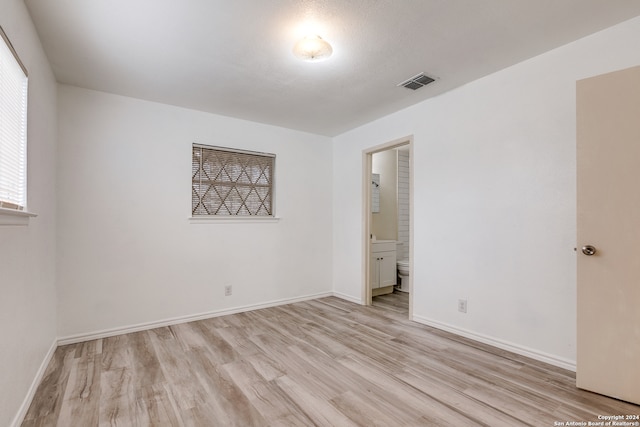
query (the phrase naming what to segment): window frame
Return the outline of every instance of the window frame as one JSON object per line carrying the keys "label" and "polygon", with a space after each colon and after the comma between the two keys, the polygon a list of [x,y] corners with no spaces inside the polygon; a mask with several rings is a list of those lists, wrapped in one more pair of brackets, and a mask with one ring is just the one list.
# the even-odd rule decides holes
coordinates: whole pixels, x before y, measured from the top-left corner
{"label": "window frame", "polygon": [[[274,222],[280,220],[276,215],[276,154],[229,147],[225,147],[209,145],[194,142],[191,145],[192,165],[191,184],[192,192],[191,213],[189,218],[192,223],[206,223],[235,222]],[[193,156],[196,149],[210,150],[260,157],[266,157],[271,159],[270,184],[270,199],[271,210],[270,215],[250,215],[225,214],[221,215],[213,214],[206,215],[200,214],[194,214],[194,210],[193,195],[194,187]]]}
{"label": "window frame", "polygon": [[27,225],[30,217],[34,217],[37,215],[28,211],[28,199],[27,195],[28,191],[27,171],[28,163],[28,154],[27,149],[28,139],[27,135],[28,129],[28,104],[29,82],[29,73],[10,40],[4,29],[0,25],[0,37],[15,61],[23,73],[26,85],[25,92],[24,116],[20,115],[24,123],[24,127],[22,130],[25,136],[20,140],[21,146],[23,163],[21,182],[23,191],[22,198],[22,204],[7,200],[0,200],[0,225]]}

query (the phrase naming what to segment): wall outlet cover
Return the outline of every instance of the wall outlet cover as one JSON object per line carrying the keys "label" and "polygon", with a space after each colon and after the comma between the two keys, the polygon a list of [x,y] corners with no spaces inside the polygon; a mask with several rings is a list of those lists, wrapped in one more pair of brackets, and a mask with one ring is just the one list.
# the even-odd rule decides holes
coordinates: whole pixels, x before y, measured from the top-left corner
{"label": "wall outlet cover", "polygon": [[459,299],[458,302],[458,311],[462,313],[466,313],[467,311],[467,300],[465,299]]}

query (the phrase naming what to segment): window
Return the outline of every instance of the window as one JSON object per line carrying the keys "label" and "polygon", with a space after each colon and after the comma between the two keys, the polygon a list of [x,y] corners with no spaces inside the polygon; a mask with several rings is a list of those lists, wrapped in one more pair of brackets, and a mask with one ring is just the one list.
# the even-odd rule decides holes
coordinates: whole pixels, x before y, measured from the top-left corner
{"label": "window", "polygon": [[192,146],[192,213],[193,217],[202,216],[235,216],[239,217],[256,216],[273,216],[274,171],[275,155],[271,154],[237,150],[226,148],[197,145]]}
{"label": "window", "polygon": [[0,33],[2,40],[0,44],[0,208],[9,209],[20,211],[26,209],[26,144],[27,122],[27,72],[18,57],[2,28],[0,26]]}

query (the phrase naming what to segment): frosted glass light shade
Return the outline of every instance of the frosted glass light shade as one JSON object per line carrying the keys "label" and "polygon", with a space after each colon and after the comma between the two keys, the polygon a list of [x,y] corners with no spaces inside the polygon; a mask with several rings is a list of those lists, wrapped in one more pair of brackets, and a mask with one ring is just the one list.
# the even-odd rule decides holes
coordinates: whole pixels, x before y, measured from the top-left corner
{"label": "frosted glass light shade", "polygon": [[314,35],[312,36],[307,36],[296,43],[293,49],[294,55],[300,59],[307,61],[316,61],[323,60],[331,56],[333,50],[330,44],[319,36]]}

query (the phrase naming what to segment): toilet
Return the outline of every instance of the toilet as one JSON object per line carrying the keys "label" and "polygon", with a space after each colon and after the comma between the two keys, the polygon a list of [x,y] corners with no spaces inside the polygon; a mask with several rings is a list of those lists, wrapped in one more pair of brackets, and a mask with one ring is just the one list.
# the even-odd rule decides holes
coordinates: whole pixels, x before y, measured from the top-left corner
{"label": "toilet", "polygon": [[409,292],[409,259],[402,259],[397,261],[397,266],[398,276],[400,280],[399,287],[396,287],[396,289],[405,292]]}
{"label": "toilet", "polygon": [[397,247],[397,253],[398,257],[397,262],[397,272],[399,280],[398,285],[394,288],[402,292],[409,292],[409,271],[410,271],[408,258],[404,258],[405,254],[403,250],[402,243],[398,242]]}

